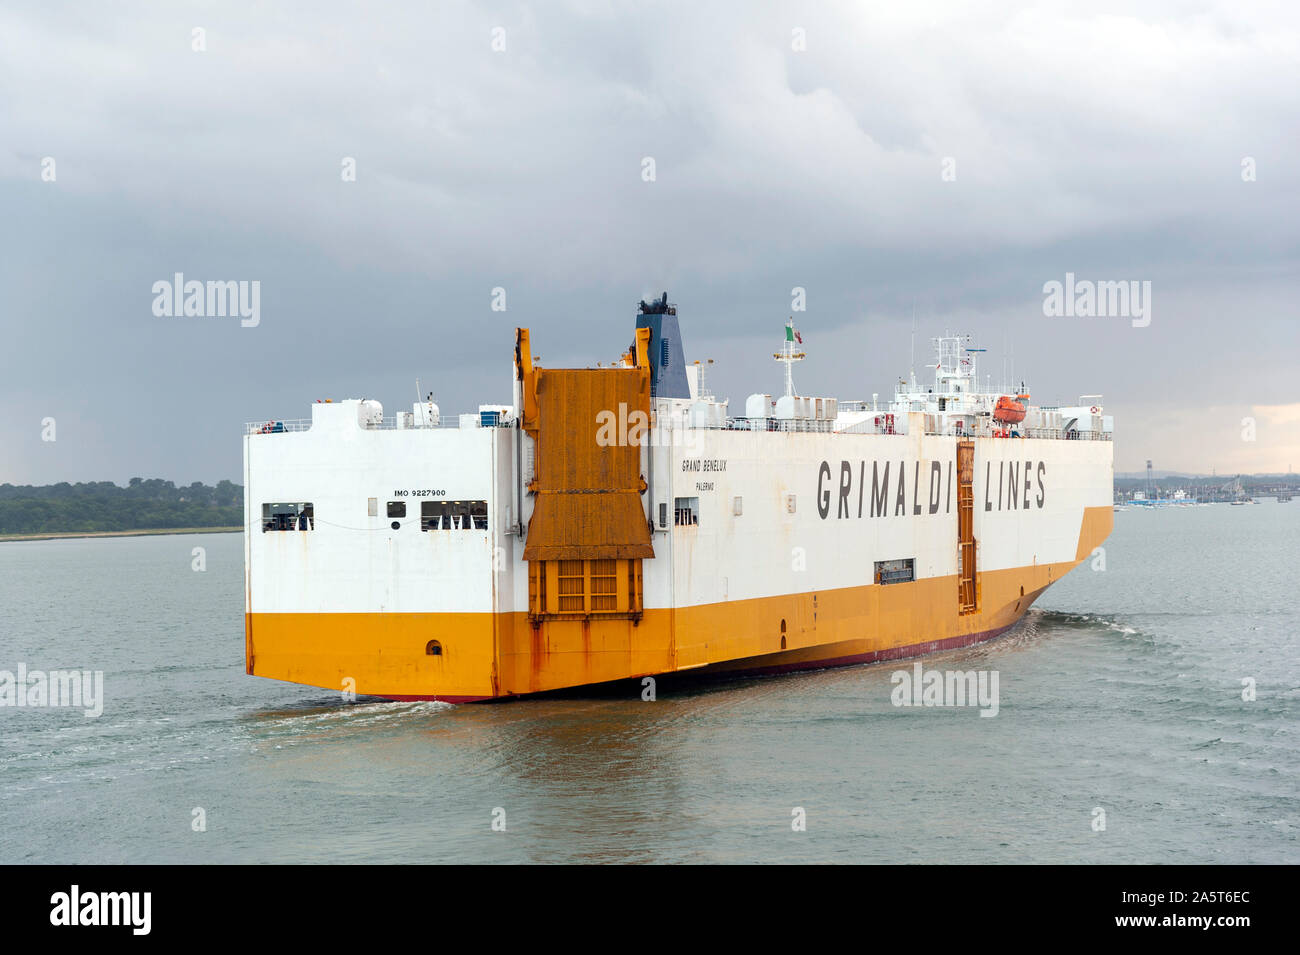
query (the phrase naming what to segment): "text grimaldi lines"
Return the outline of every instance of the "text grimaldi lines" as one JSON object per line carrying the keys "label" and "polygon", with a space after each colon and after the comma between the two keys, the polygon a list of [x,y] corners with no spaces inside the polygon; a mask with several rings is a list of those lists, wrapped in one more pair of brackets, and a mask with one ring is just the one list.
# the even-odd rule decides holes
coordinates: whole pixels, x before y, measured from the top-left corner
{"label": "text grimaldi lines", "polygon": [[[891,461],[840,460],[837,472],[828,460],[820,463],[816,496],[821,519],[920,515],[953,512],[955,463],[934,461]],[[1046,499],[1046,462],[1029,459],[1022,461],[985,461],[984,511],[1043,509]]]}

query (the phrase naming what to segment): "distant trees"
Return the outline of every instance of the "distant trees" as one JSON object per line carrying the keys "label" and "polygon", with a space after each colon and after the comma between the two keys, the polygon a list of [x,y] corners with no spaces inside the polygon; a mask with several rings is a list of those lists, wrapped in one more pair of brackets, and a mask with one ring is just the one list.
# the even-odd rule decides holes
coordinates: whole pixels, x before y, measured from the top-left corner
{"label": "distant trees", "polygon": [[227,480],[223,480],[218,483],[214,492],[215,503],[219,506],[227,506],[238,503],[242,509],[243,497],[243,491],[242,486],[238,486]]}
{"label": "distant trees", "polygon": [[178,488],[170,481],[132,477],[125,488],[108,481],[71,484],[65,482],[43,486],[0,485],[0,534],[21,534],[119,531],[187,527],[237,526],[243,524],[243,488],[225,479],[212,488],[197,481],[187,487]]}

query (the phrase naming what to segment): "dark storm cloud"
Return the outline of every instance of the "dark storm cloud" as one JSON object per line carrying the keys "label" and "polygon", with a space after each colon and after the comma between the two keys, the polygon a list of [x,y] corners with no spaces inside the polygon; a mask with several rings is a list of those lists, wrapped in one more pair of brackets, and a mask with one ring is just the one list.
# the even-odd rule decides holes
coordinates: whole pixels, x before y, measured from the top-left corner
{"label": "dark storm cloud", "polygon": [[[972,331],[994,350],[988,369],[999,379],[1004,341],[1014,346],[1015,369],[1044,401],[1102,391],[1121,428],[1116,464],[1130,471],[1149,455],[1172,467],[1209,468],[1209,455],[1168,426],[1214,406],[1225,435],[1250,408],[1293,402],[1289,365],[1296,349],[1297,180],[1291,146],[1297,119],[1297,14],[1290,5],[1229,4],[812,6],[571,4],[563,5],[172,4],[8,4],[0,17],[0,310],[5,346],[0,482],[164,475],[180,481],[239,478],[239,427],[246,420],[306,415],[313,398],[369,395],[397,408],[414,399],[417,375],[449,412],[507,399],[512,327],[529,325],[547,365],[607,360],[627,345],[636,299],[666,289],[680,305],[690,356],[718,359],[711,386],[734,401],[780,384],[769,356],[797,286],[807,289],[805,389],[857,397],[887,391],[906,367],[914,313],[921,365],[929,336],[948,328]],[[1153,282],[1153,322],[1142,330],[1121,319],[1045,319],[1042,285],[1065,276]],[[237,319],[155,317],[152,284],[180,272],[190,279],[260,281],[261,324],[241,329]],[[58,441],[39,440],[44,417],[58,420]],[[508,311],[490,310],[492,288],[506,289]],[[356,182],[341,180],[343,158],[356,159]],[[41,181],[43,158],[55,159],[57,180]],[[1262,433],[1255,451],[1290,440]],[[193,28],[205,29],[206,51],[193,50]],[[1257,165],[1256,182],[1241,179],[1247,156]],[[655,159],[655,181],[643,181],[644,158]]]}

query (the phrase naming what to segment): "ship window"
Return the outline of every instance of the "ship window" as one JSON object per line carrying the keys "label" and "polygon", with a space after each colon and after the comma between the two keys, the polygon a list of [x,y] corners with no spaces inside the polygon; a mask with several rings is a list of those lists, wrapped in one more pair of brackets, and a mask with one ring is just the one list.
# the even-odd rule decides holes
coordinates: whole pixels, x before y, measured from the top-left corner
{"label": "ship window", "polygon": [[488,518],[487,501],[421,501],[421,531],[454,531],[487,530],[489,526]]}
{"label": "ship window", "polygon": [[661,527],[667,527],[667,503],[662,501],[659,505],[659,518],[658,522]]}
{"label": "ship window", "polygon": [[262,532],[275,531],[314,530],[314,510],[311,502],[302,502],[290,503],[279,502],[275,503],[263,503],[262,508]]}
{"label": "ship window", "polygon": [[875,574],[874,581],[878,584],[890,584],[915,580],[914,571],[914,558],[875,562]]}
{"label": "ship window", "polygon": [[406,502],[402,501],[391,501],[387,503],[387,516],[390,518],[402,518],[406,517]]}
{"label": "ship window", "polygon": [[674,507],[674,523],[678,526],[691,526],[698,525],[699,497],[691,498],[675,498]]}
{"label": "ship window", "polygon": [[426,654],[432,656],[442,656],[442,647],[439,641],[435,640],[431,640],[426,645]]}

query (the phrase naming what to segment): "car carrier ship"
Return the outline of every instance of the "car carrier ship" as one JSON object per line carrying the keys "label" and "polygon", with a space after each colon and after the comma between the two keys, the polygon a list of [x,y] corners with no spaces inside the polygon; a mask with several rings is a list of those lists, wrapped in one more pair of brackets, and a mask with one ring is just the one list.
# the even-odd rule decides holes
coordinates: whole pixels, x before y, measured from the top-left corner
{"label": "car carrier ship", "polygon": [[1028,394],[979,388],[978,354],[965,337],[937,338],[931,385],[903,379],[886,401],[844,401],[798,394],[791,369],[806,353],[791,321],[775,358],[784,365],[784,394],[750,394],[740,415],[708,392],[700,363],[686,363],[677,309],[664,297],[640,303],[632,347],[609,367],[546,369],[533,359],[528,328],[515,329],[511,401],[450,419],[427,396],[390,418],[374,400],[317,401],[309,418],[248,424],[245,439],[246,672],[268,678],[401,700],[480,701],[667,673],[771,673],[904,658],[985,641],[1010,628],[1044,590],[1092,553],[1112,528],[1112,423],[1094,395],[1071,407],[1034,406]]}

